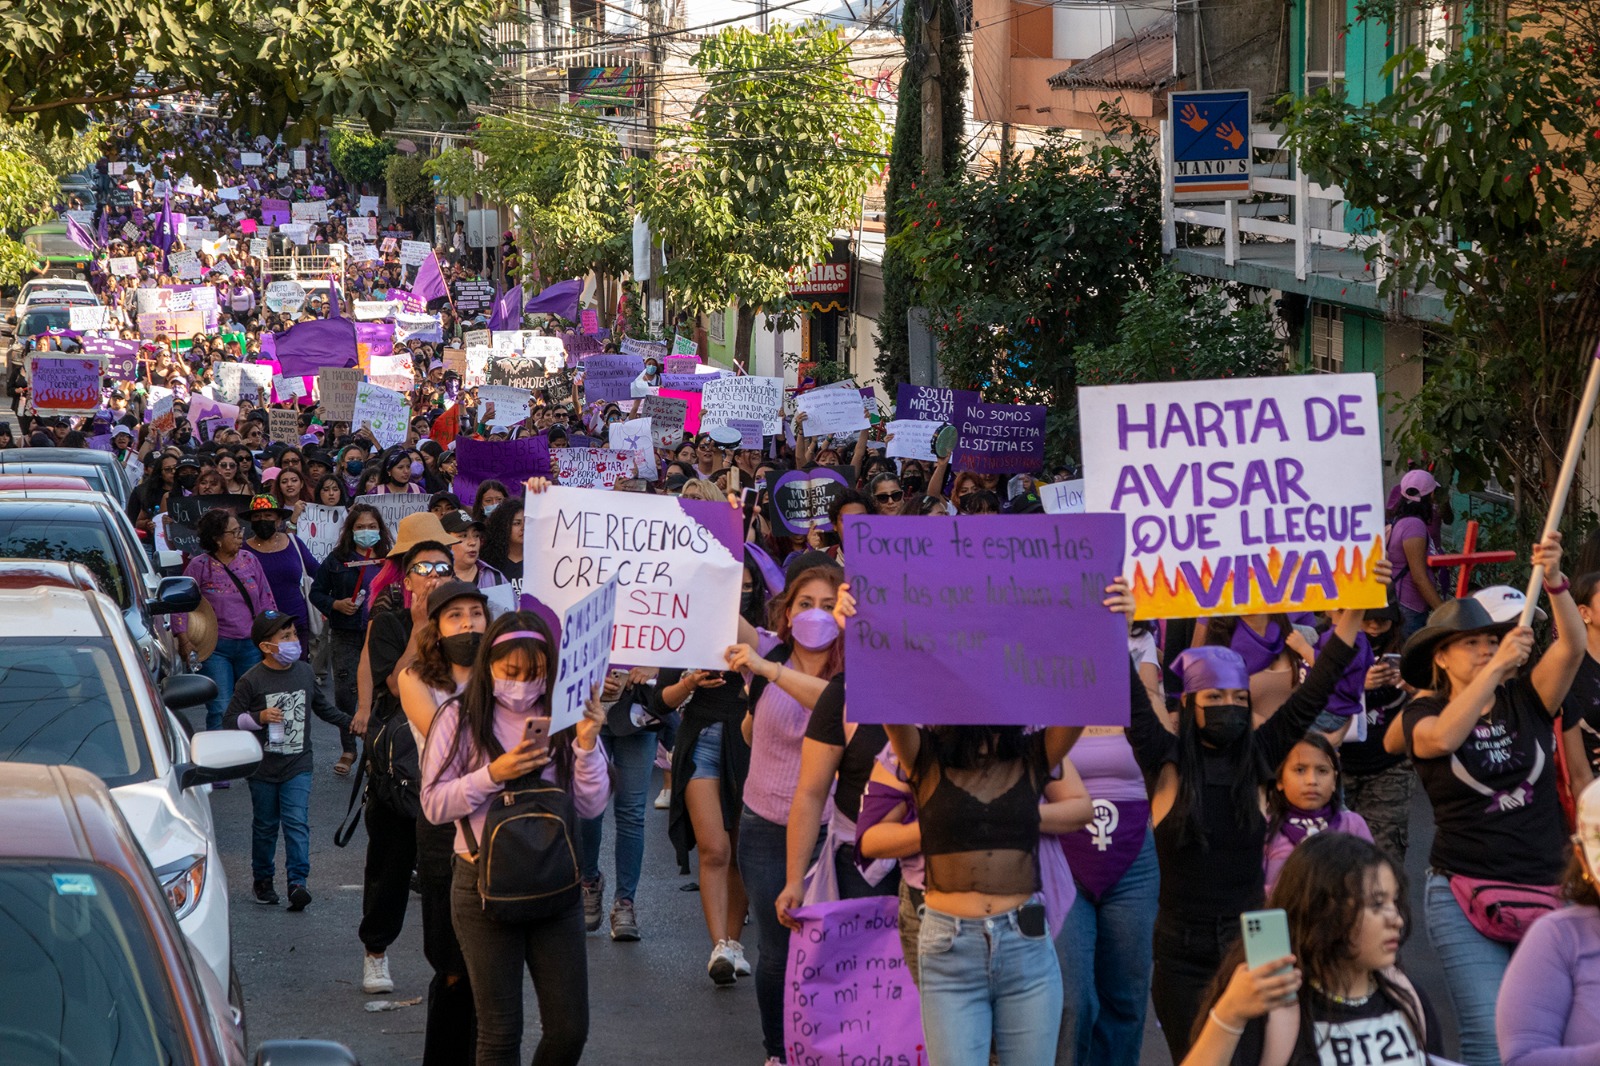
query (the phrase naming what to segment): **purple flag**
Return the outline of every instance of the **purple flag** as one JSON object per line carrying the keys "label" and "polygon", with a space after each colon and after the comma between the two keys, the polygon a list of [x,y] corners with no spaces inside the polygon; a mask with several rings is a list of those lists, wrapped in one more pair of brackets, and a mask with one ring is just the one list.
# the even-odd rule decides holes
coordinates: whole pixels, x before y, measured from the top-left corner
{"label": "purple flag", "polygon": [[328,279],[329,287],[329,318],[337,319],[342,317],[340,310],[340,298],[334,276],[331,272]]}
{"label": "purple flag", "polygon": [[435,252],[431,252],[419,267],[417,275],[410,288],[410,293],[422,302],[424,306],[436,299],[447,296],[448,290]]}
{"label": "purple flag", "polygon": [[356,332],[351,320],[343,318],[311,319],[298,323],[286,331],[274,335],[274,353],[282,367],[284,376],[313,376],[320,368],[345,368],[357,365]]}
{"label": "purple flag", "polygon": [[75,243],[86,250],[93,251],[97,248],[97,244],[92,234],[76,219],[67,214],[62,217],[68,237]]}
{"label": "purple flag", "polygon": [[162,258],[163,270],[167,269],[167,261],[168,253],[176,235],[172,216],[170,196],[170,191],[163,199],[163,205],[151,243],[162,250]]}
{"label": "purple flag", "polygon": [[524,479],[534,476],[551,476],[549,439],[541,435],[505,441],[479,441],[459,436],[455,442],[458,472],[451,486],[460,499],[471,499],[482,481],[493,479],[502,481],[514,497],[522,497]]}
{"label": "purple flag", "polygon": [[109,205],[102,208],[97,227],[97,239],[99,244],[102,245],[109,243]]}
{"label": "purple flag", "polygon": [[579,316],[578,305],[584,285],[584,279],[577,278],[553,283],[530,299],[524,309],[526,314],[541,313],[555,314],[570,321],[577,321]]}
{"label": "purple flag", "polygon": [[523,287],[519,284],[497,299],[493,307],[488,325],[490,331],[506,331],[520,328],[522,319],[521,306],[524,300]]}

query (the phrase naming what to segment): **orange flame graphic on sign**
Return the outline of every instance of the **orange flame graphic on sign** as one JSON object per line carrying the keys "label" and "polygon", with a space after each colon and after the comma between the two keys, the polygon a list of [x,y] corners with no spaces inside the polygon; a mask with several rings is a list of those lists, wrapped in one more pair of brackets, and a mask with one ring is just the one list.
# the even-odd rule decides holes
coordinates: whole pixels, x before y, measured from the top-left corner
{"label": "orange flame graphic on sign", "polygon": [[[1136,563],[1131,580],[1137,619],[1148,619],[1274,613],[1290,610],[1320,611],[1335,608],[1381,607],[1386,601],[1386,589],[1375,577],[1375,566],[1384,549],[1381,536],[1374,536],[1369,549],[1339,547],[1327,575],[1336,590],[1330,597],[1320,581],[1308,581],[1302,599],[1292,599],[1295,582],[1310,558],[1327,558],[1315,548],[1292,551],[1288,558],[1276,546],[1263,556],[1246,552],[1202,561],[1198,573],[1198,589],[1192,587],[1181,566],[1168,576],[1166,560],[1159,560],[1153,572],[1147,573],[1143,563]],[[1266,584],[1280,592],[1269,599],[1257,569],[1265,569]],[[1242,588],[1249,590],[1246,596],[1235,595]],[[1286,573],[1292,559],[1295,571]],[[1214,586],[1214,580],[1223,582],[1220,590]],[[1213,605],[1203,605],[1202,598]]]}

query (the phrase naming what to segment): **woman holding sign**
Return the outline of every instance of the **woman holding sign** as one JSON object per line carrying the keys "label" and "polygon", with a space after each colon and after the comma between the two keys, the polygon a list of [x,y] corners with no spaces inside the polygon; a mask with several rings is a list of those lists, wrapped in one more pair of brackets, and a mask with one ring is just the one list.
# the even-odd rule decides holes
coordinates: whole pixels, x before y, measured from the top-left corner
{"label": "woman holding sign", "polygon": [[[1174,1062],[1181,1062],[1189,1046],[1189,1034],[1209,981],[1238,934],[1238,914],[1261,906],[1264,895],[1263,857],[1267,824],[1262,808],[1261,788],[1327,704],[1353,655],[1364,612],[1345,610],[1307,677],[1271,718],[1256,726],[1252,720],[1249,673],[1244,659],[1233,648],[1214,645],[1187,649],[1172,664],[1184,688],[1175,735],[1158,719],[1142,684],[1134,687],[1128,738],[1150,788],[1150,802],[1161,884],[1154,943],[1152,1000]],[[1391,568],[1381,558],[1374,567],[1379,580],[1387,585]]]}

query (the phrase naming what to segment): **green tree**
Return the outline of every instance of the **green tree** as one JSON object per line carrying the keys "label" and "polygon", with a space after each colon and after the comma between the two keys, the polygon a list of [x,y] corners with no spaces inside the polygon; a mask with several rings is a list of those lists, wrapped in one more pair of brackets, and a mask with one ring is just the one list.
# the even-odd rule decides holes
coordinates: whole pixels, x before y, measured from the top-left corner
{"label": "green tree", "polygon": [[747,358],[756,310],[781,313],[792,304],[786,293],[791,270],[820,261],[830,249],[832,231],[859,212],[863,195],[884,167],[885,130],[877,105],[858,91],[848,64],[849,48],[839,32],[817,23],[777,27],[765,34],[734,27],[702,42],[693,60],[707,84],[686,126],[668,133],[659,152],[636,169],[639,210],[666,247],[668,262],[661,279],[679,304],[695,314],[724,307],[731,296],[738,303],[734,351]]}
{"label": "green tree", "polygon": [[[910,0],[902,4],[901,38],[907,43],[907,54],[898,87],[896,123],[891,146],[888,178],[885,190],[885,237],[894,238],[905,226],[909,206],[915,201],[917,183],[927,184],[923,174],[922,145],[922,83],[931,58],[922,47],[921,3]],[[883,261],[883,305],[877,321],[878,371],[887,383],[910,380],[907,312],[920,301],[915,271],[897,246],[885,250]],[[960,24],[953,0],[934,0],[940,9],[941,43],[937,58],[941,89],[942,154],[947,170],[963,164],[964,102],[967,76]]]}
{"label": "green tree", "polygon": [[329,133],[330,160],[334,169],[348,182],[354,185],[365,186],[384,178],[387,161],[395,152],[394,146],[387,140],[370,132],[335,129]]}
{"label": "green tree", "polygon": [[455,121],[469,106],[486,103],[496,79],[493,22],[515,18],[501,0],[245,0],[53,0],[47,3],[0,3],[0,120],[35,117],[43,134],[58,136],[87,129],[96,115],[105,115],[122,105],[190,92],[216,98],[219,112],[238,128],[267,135],[308,136],[339,118],[358,118],[376,132],[388,130],[402,110],[422,122]]}
{"label": "green tree", "polygon": [[[1485,32],[1460,42],[1434,41],[1397,55],[1386,68],[1394,86],[1387,96],[1361,105],[1326,90],[1296,104],[1288,122],[1288,142],[1313,180],[1339,187],[1385,239],[1367,248],[1367,258],[1396,307],[1425,286],[1437,287],[1451,318],[1439,341],[1429,348],[1422,390],[1401,412],[1402,450],[1444,460],[1463,489],[1480,489],[1493,477],[1512,494],[1525,531],[1543,521],[1600,323],[1600,244],[1596,243],[1600,140],[1595,104],[1600,98],[1600,2],[1573,0],[1525,16],[1487,24]],[[1575,491],[1572,514],[1588,505]]]}
{"label": "green tree", "polygon": [[1084,345],[1108,346],[1118,339],[1124,304],[1152,280],[1160,264],[1160,179],[1155,147],[1148,137],[1134,135],[1095,145],[1052,134],[1029,155],[979,174],[959,170],[933,186],[919,185],[917,199],[907,211],[907,225],[888,245],[911,264],[926,300],[946,375],[955,387],[981,390],[990,401],[1049,404],[1048,440],[1053,456],[1076,453],[1077,350]]}
{"label": "green tree", "polygon": [[386,192],[389,208],[397,213],[408,214],[431,207],[433,200],[432,182],[424,169],[424,160],[418,155],[397,154],[390,157],[385,164]]}
{"label": "green tree", "polygon": [[59,191],[57,177],[80,169],[97,158],[103,139],[99,127],[78,138],[52,138],[37,132],[31,120],[8,125],[0,122],[0,286],[17,284],[35,260],[34,255],[14,237],[27,228],[51,218]]}
{"label": "green tree", "polygon": [[448,195],[479,196],[492,203],[515,209],[513,227],[521,249],[531,252],[536,274],[546,282],[595,272],[601,279],[607,309],[614,305],[615,282],[631,265],[631,215],[621,147],[612,128],[586,110],[562,107],[527,119],[484,118],[468,147],[442,152],[425,168],[440,179],[440,191]]}

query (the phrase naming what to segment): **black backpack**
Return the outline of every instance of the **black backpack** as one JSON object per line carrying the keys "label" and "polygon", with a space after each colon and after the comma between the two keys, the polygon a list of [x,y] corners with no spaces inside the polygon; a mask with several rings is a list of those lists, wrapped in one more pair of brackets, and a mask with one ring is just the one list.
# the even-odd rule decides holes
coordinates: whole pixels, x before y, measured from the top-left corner
{"label": "black backpack", "polygon": [[[563,913],[581,900],[581,876],[575,840],[576,813],[568,788],[542,779],[541,770],[506,783],[504,790],[489,801],[481,845],[466,817],[459,822],[477,870],[477,886],[485,915],[496,922],[519,923],[541,920]],[[505,753],[497,740],[491,746],[490,761]]]}
{"label": "black backpack", "polygon": [[417,818],[421,816],[420,793],[420,756],[414,735],[403,711],[396,709],[386,718],[373,717],[374,726],[366,736],[366,753],[368,765],[367,796],[406,817]]}

